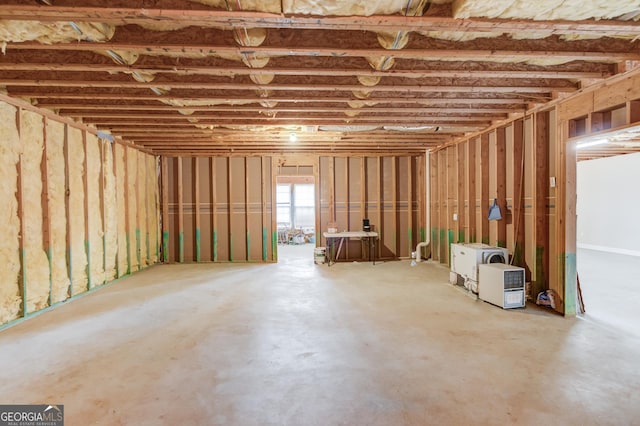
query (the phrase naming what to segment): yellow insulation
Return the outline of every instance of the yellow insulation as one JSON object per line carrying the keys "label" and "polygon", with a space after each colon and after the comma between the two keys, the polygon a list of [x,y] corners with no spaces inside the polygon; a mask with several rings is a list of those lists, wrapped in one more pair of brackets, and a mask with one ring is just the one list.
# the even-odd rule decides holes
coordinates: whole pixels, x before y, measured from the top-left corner
{"label": "yellow insulation", "polygon": [[23,152],[21,160],[22,164],[23,224],[25,233],[22,237],[26,267],[25,273],[27,282],[27,313],[33,312],[48,306],[50,289],[49,262],[43,247],[43,211],[42,204],[43,178],[41,171],[41,166],[44,144],[44,123],[41,115],[28,111],[22,111],[21,116],[20,138]]}
{"label": "yellow insulation", "polygon": [[501,18],[521,18],[541,20],[570,20],[603,19],[611,19],[637,11],[640,7],[640,0],[622,0],[618,1],[604,0],[591,0],[587,2],[578,0],[540,0],[535,2],[520,0],[494,0],[490,2],[483,0],[454,0],[453,5],[454,18],[480,17]]}
{"label": "yellow insulation", "polygon": [[116,181],[117,213],[118,243],[117,260],[119,276],[126,275],[128,268],[127,245],[126,211],[125,206],[125,173],[124,152],[126,147],[115,143],[114,148],[114,153],[116,169]]}
{"label": "yellow insulation", "polygon": [[51,259],[52,303],[63,301],[69,296],[68,292],[70,283],[67,267],[66,246],[67,223],[65,201],[65,170],[64,147],[65,124],[48,119],[46,130],[47,183],[48,207],[50,219],[50,234],[51,242],[50,253]]}
{"label": "yellow insulation", "polygon": [[133,272],[139,270],[138,257],[137,233],[139,233],[137,215],[137,198],[136,194],[137,184],[137,154],[137,150],[127,147],[127,158],[126,162],[127,172],[128,198],[129,230],[128,229],[130,245],[130,260],[131,258],[130,271]]}
{"label": "yellow insulation", "polygon": [[76,295],[87,290],[87,259],[85,249],[85,216],[83,176],[85,172],[84,167],[84,151],[82,135],[82,130],[68,126],[68,153],[70,166],[68,171],[69,177],[69,220],[71,247],[71,274],[73,295]]}
{"label": "yellow insulation", "polygon": [[368,16],[373,15],[390,15],[403,12],[408,4],[407,0],[362,0],[345,2],[320,0],[282,0],[283,12],[289,14],[331,15],[345,16],[356,15]]}
{"label": "yellow insulation", "polygon": [[281,4],[280,0],[235,0],[231,1],[223,0],[190,0],[196,3],[200,3],[215,8],[233,10],[259,11],[275,13],[281,13]]}
{"label": "yellow insulation", "polygon": [[262,85],[271,83],[275,77],[275,74],[252,74],[249,76],[252,81],[256,84]]}
{"label": "yellow insulation", "polygon": [[115,32],[115,26],[109,24],[77,22],[72,25],[68,22],[13,21],[5,20],[0,20],[0,40],[7,42],[13,42],[36,41],[45,44],[80,41],[89,41],[102,42],[107,41],[112,38]]}
{"label": "yellow insulation", "polygon": [[148,240],[147,229],[147,206],[146,202],[147,198],[146,177],[146,167],[145,160],[146,154],[136,150],[138,165],[137,183],[138,193],[138,220],[140,247],[140,268],[145,267],[148,263],[147,240]]}
{"label": "yellow insulation", "polygon": [[101,141],[103,149],[104,192],[105,224],[105,278],[107,282],[116,278],[116,260],[118,249],[118,211],[119,206],[116,196],[116,184],[114,172],[114,167],[112,145],[109,141]]}
{"label": "yellow insulation", "polygon": [[20,223],[17,213],[18,206],[17,197],[17,173],[16,164],[18,163],[21,146],[16,121],[16,108],[4,103],[0,103],[0,197],[3,205],[0,209],[0,257],[0,308],[0,325],[18,317],[21,309],[21,291],[18,279],[20,271],[19,242]]}
{"label": "yellow insulation", "polygon": [[161,102],[168,105],[179,107],[186,107],[193,106],[191,107],[202,106],[229,105],[246,105],[254,103],[254,101],[248,100],[226,100],[204,99],[160,99],[160,103]]}
{"label": "yellow insulation", "polygon": [[87,160],[87,176],[88,216],[89,224],[90,270],[91,283],[93,287],[103,284],[105,280],[104,270],[103,243],[102,201],[100,196],[101,178],[101,155],[98,137],[88,132],[86,138]]}
{"label": "yellow insulation", "polygon": [[240,45],[249,47],[252,46],[259,46],[263,43],[266,38],[267,34],[267,29],[263,28],[246,28],[242,27],[244,28],[239,28],[233,32],[235,41]]}

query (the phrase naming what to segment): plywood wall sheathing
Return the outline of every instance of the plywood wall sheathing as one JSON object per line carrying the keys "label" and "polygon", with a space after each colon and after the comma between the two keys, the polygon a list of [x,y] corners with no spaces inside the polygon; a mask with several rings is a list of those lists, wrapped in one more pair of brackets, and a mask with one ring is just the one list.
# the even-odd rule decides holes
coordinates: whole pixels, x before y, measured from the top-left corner
{"label": "plywood wall sheathing", "polygon": [[50,277],[49,262],[43,246],[43,216],[42,199],[43,183],[44,179],[41,172],[41,166],[44,144],[44,131],[43,116],[29,111],[22,110],[20,120],[20,138],[22,147],[21,164],[22,194],[24,228],[25,233],[22,237],[26,270],[21,272],[26,276],[27,308],[27,313],[42,309],[49,305],[50,283]]}
{"label": "plywood wall sheathing", "polygon": [[[165,158],[167,179],[163,183],[165,202],[163,200],[163,217],[169,217],[164,228],[169,237],[162,242],[167,245],[168,261],[201,262],[216,261],[227,262],[265,261],[275,254],[272,245],[272,224],[271,179],[264,178],[271,176],[271,157],[209,157]],[[149,202],[149,209],[155,207]]]}
{"label": "plywood wall sheathing", "polygon": [[70,281],[67,266],[67,214],[65,204],[66,185],[65,180],[66,171],[64,154],[65,124],[51,120],[46,120],[46,136],[47,188],[50,242],[49,252],[51,267],[51,303],[56,303],[66,299],[69,295]]}
{"label": "plywood wall sheathing", "polygon": [[[408,258],[415,249],[420,233],[419,207],[425,198],[418,190],[419,161],[424,161],[424,156],[382,156],[378,157],[340,156],[333,157],[321,156],[318,160],[319,169],[317,187],[319,202],[320,226],[319,235],[328,228],[328,222],[335,222],[339,230],[362,230],[362,218],[368,218],[373,230],[379,232],[378,257],[389,258]],[[341,259],[359,260],[367,256],[360,241],[354,240],[346,244],[350,251],[343,251]],[[326,239],[322,238],[322,244],[326,244]]]}
{"label": "plywood wall sheathing", "polygon": [[17,183],[17,166],[21,150],[20,136],[16,124],[17,108],[0,102],[0,198],[3,202],[3,207],[0,211],[0,256],[3,260],[0,264],[0,325],[17,318],[20,312],[22,302],[20,285],[18,280],[20,271],[20,244],[19,240],[20,220],[18,216]]}

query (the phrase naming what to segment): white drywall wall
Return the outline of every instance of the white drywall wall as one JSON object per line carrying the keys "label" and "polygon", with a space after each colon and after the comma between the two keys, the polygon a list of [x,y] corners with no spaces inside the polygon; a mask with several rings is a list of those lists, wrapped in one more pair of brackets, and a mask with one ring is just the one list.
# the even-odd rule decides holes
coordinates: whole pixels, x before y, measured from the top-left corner
{"label": "white drywall wall", "polygon": [[577,168],[577,243],[579,247],[631,255],[640,256],[640,223],[638,219],[640,212],[640,153],[579,162]]}

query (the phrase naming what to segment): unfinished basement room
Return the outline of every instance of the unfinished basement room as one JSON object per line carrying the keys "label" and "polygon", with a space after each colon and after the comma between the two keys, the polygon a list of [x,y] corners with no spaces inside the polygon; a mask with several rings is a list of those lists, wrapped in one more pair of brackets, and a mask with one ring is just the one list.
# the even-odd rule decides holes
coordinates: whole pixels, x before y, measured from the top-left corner
{"label": "unfinished basement room", "polygon": [[0,425],[33,425],[633,425],[640,419],[640,0],[325,0],[2,0],[0,14]]}

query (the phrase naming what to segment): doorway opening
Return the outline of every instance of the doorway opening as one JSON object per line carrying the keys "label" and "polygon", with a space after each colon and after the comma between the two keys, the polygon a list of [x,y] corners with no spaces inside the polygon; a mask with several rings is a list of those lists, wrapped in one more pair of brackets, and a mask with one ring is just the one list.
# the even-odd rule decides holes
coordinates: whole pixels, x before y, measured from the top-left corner
{"label": "doorway opening", "polygon": [[640,225],[637,220],[637,212],[640,207],[640,200],[633,195],[633,185],[640,180],[640,153],[617,155],[605,142],[598,146],[578,143],[578,162],[576,174],[577,215],[576,232],[576,257],[578,277],[585,307],[585,318],[602,324],[613,329],[640,337],[637,327],[640,317],[637,307],[640,302],[640,288],[637,284],[640,273]]}
{"label": "doorway opening", "polygon": [[278,248],[278,258],[292,258],[303,257],[312,261],[316,241],[315,216],[315,184],[313,176],[278,176],[276,189]]}

